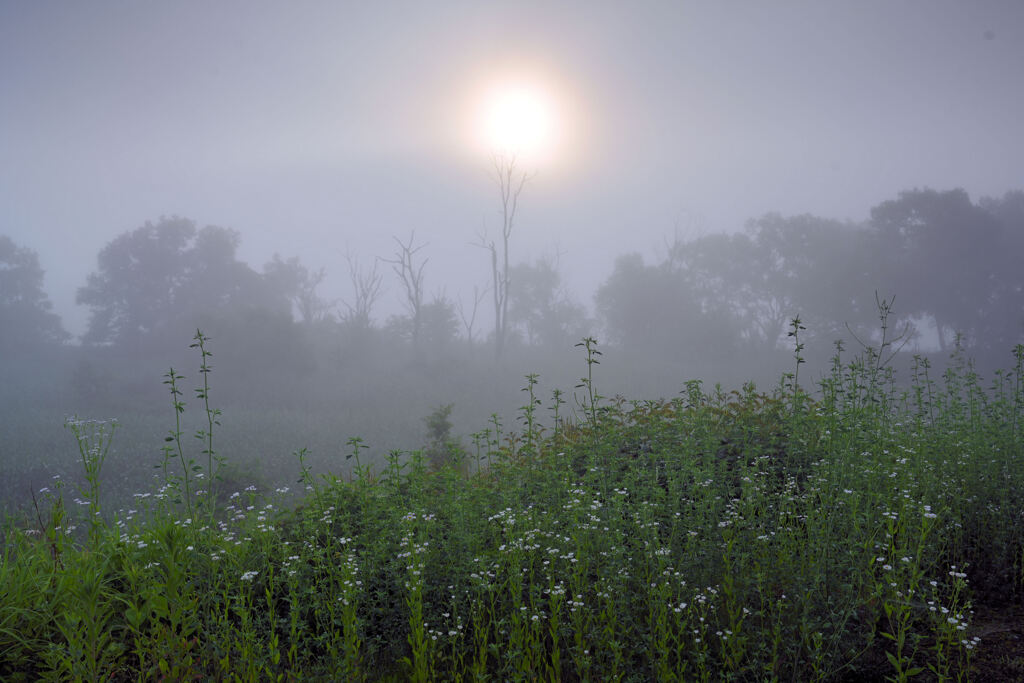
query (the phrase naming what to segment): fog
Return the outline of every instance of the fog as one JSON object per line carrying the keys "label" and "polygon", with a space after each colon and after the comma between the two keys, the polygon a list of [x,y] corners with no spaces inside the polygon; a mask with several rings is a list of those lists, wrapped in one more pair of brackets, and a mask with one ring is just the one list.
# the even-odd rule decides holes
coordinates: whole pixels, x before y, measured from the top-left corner
{"label": "fog", "polygon": [[[1014,0],[913,2],[689,2],[341,3],[336,2],[4,3],[0,6],[0,233],[2,314],[3,402],[11,417],[0,430],[0,472],[17,498],[52,470],[71,467],[64,416],[119,417],[126,434],[119,453],[151,465],[173,412],[160,376],[172,365],[186,373],[190,404],[199,361],[188,347],[197,326],[209,333],[217,362],[211,377],[229,436],[258,435],[277,458],[308,445],[326,470],[353,435],[366,437],[374,455],[422,446],[424,416],[452,402],[454,435],[466,441],[497,412],[513,430],[525,373],[540,372],[545,403],[554,386],[570,390],[586,368],[576,342],[590,334],[601,342],[603,392],[639,398],[673,397],[692,377],[736,387],[750,378],[766,389],[794,364],[787,323],[799,315],[807,328],[806,380],[822,376],[837,337],[852,351],[880,343],[876,303],[893,300],[893,333],[911,330],[892,365],[906,381],[915,353],[941,363],[956,348],[955,335],[986,370],[1011,365],[1013,345],[1021,342],[1024,292],[1015,256],[1024,246],[1024,80],[1024,6]],[[509,81],[537,83],[550,96],[558,124],[543,155],[517,157],[513,175],[526,174],[508,241],[510,313],[507,336],[496,340],[490,243],[501,253],[502,202],[494,155],[477,140],[479,103],[487,89]],[[427,334],[392,264],[404,244],[415,249],[423,304],[444,318]],[[170,225],[180,226],[180,241],[148,265],[132,249]],[[364,320],[355,313],[375,267],[381,280]],[[457,313],[470,314],[475,292],[481,298],[472,334]],[[275,255],[295,268],[269,275]],[[292,472],[265,466],[264,480]]]}

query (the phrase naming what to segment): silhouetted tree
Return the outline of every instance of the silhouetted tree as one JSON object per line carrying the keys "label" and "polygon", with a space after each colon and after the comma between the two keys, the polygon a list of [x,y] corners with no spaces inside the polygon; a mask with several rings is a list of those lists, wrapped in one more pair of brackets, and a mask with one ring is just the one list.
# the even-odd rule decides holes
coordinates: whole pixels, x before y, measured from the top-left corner
{"label": "silhouetted tree", "polygon": [[481,234],[477,245],[487,250],[490,256],[492,280],[491,287],[495,319],[494,336],[496,356],[501,357],[508,334],[508,321],[509,299],[511,285],[510,262],[510,240],[518,208],[519,198],[530,175],[518,170],[516,157],[496,154],[493,159],[495,177],[500,189],[502,222],[500,242]]}
{"label": "silhouetted tree", "polygon": [[736,344],[760,339],[756,333],[763,321],[753,314],[752,302],[745,295],[747,281],[752,264],[752,246],[747,235],[710,234],[685,242],[676,239],[669,245],[665,259],[658,267],[665,272],[675,291],[685,292],[690,302],[691,315],[702,315],[706,318],[724,323],[732,336],[728,343]]}
{"label": "silhouetted tree", "polygon": [[98,270],[88,276],[86,285],[78,289],[77,302],[92,308],[88,329],[82,340],[88,343],[140,347],[155,340],[162,333],[186,331],[195,327],[198,319],[217,319],[226,312],[250,309],[287,310],[290,306],[286,297],[278,295],[269,283],[235,256],[239,241],[237,231],[211,226],[197,230],[194,221],[172,216],[122,234],[105,246],[98,255]]}
{"label": "silhouetted tree", "polygon": [[137,342],[165,322],[173,306],[175,290],[184,272],[185,253],[195,233],[195,222],[175,217],[161,220],[156,226],[149,222],[134,231],[123,233],[103,248],[98,255],[98,271],[89,275],[86,285],[78,289],[76,301],[92,308],[88,328],[83,340],[89,343]]}
{"label": "silhouetted tree", "polygon": [[486,295],[486,288],[482,290],[479,286],[474,286],[473,291],[473,305],[468,311],[460,296],[455,303],[455,307],[466,335],[467,342],[472,345],[474,341],[474,331],[479,305],[483,300]]}
{"label": "silhouetted tree", "polygon": [[288,293],[277,289],[267,277],[236,258],[236,253],[241,241],[240,234],[235,230],[214,226],[207,226],[197,231],[191,246],[186,252],[184,275],[175,294],[182,312],[191,317],[198,313],[219,315],[226,311],[268,311],[291,322],[291,302]]}
{"label": "silhouetted tree", "polygon": [[443,349],[457,338],[459,324],[454,304],[441,292],[429,301],[421,304],[420,313],[419,332],[415,331],[413,318],[410,314],[393,315],[388,318],[384,330],[386,334],[411,345],[419,358],[422,352],[437,352]]}
{"label": "silhouetted tree", "polygon": [[664,298],[659,293],[666,283],[657,270],[646,265],[642,256],[638,252],[617,256],[612,273],[599,287],[595,295],[596,308],[603,322],[606,335],[611,343],[626,347],[652,347],[659,335],[660,317],[657,308]]}
{"label": "silhouetted tree", "polygon": [[380,296],[382,290],[383,278],[378,272],[376,260],[372,268],[368,269],[361,265],[358,258],[352,254],[347,254],[346,259],[353,288],[353,294],[351,300],[342,302],[347,310],[342,317],[342,322],[347,326],[354,329],[370,329],[372,322],[372,311]]}
{"label": "silhouetted tree", "polygon": [[561,275],[550,259],[541,259],[532,264],[522,263],[512,267],[510,275],[516,286],[510,295],[509,318],[511,324],[522,329],[529,345],[542,346],[549,348],[569,348],[582,337],[588,334],[588,322],[585,309],[569,298],[562,285]]}
{"label": "silhouetted tree", "polygon": [[401,283],[405,297],[404,304],[408,312],[409,320],[411,324],[411,340],[414,346],[419,345],[422,320],[424,287],[423,289],[424,269],[428,259],[416,263],[416,255],[425,245],[414,246],[414,231],[406,242],[400,241],[397,237],[393,237],[398,246],[393,259],[382,259],[385,263],[389,263]]}
{"label": "silhouetted tree", "polygon": [[995,219],[1000,228],[1000,247],[987,264],[988,269],[997,274],[991,295],[990,314],[985,316],[981,326],[979,344],[1001,362],[1008,350],[1017,344],[1024,343],[1024,270],[1021,266],[1021,256],[1024,252],[1024,191],[1017,190],[1005,193],[1000,199],[984,198],[978,204]]}
{"label": "silhouetted tree", "polygon": [[741,302],[756,338],[768,348],[774,348],[785,336],[790,320],[799,315],[807,329],[806,340],[816,338],[828,341],[845,337],[845,325],[857,329],[873,322],[875,282],[871,282],[867,232],[838,222],[810,215],[784,217],[778,214],[768,214],[748,224],[745,248],[737,249],[737,258],[743,266],[737,276],[741,288],[733,295]]}
{"label": "silhouetted tree", "polygon": [[657,266],[647,266],[639,254],[629,254],[617,258],[612,275],[599,287],[595,297],[596,306],[610,340],[626,348],[664,358],[696,358],[721,359],[734,354],[740,341],[740,330],[730,310],[723,306],[706,305],[702,300],[708,290],[708,283],[698,284],[689,271],[668,260]]}
{"label": "silhouetted tree", "polygon": [[37,252],[18,246],[9,237],[0,235],[0,351],[8,351],[42,345],[60,343],[68,339],[69,335],[63,328],[59,317],[51,311],[52,304],[43,289],[44,272],[39,263]]}
{"label": "silhouetted tree", "polygon": [[442,349],[455,340],[458,334],[459,323],[454,305],[450,299],[442,293],[433,297],[431,301],[423,305],[421,309],[421,342],[425,348],[436,350]]}
{"label": "silhouetted tree", "polygon": [[968,344],[976,342],[984,317],[993,314],[991,304],[998,277],[991,267],[999,258],[1001,247],[999,224],[991,213],[973,204],[963,189],[941,192],[925,189],[901,192],[897,199],[883,202],[871,210],[871,223],[878,241],[875,250],[882,290],[896,293],[903,309],[912,315],[927,316],[933,319],[941,350],[949,350],[953,332],[963,333]]}
{"label": "silhouetted tree", "polygon": [[288,298],[300,321],[307,324],[316,324],[324,322],[331,318],[331,310],[336,303],[322,298],[317,293],[317,289],[326,277],[326,270],[322,268],[312,271],[302,264],[296,256],[283,261],[278,254],[274,254],[273,259],[264,266],[263,273],[270,286],[279,294]]}

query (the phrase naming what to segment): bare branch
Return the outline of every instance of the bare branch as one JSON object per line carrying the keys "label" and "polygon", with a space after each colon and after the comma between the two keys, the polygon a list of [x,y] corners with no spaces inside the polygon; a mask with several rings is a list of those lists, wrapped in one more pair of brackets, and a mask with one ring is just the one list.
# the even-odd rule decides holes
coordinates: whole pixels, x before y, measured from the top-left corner
{"label": "bare branch", "polygon": [[474,286],[473,291],[473,302],[472,309],[468,317],[460,295],[455,304],[456,308],[467,335],[467,340],[471,345],[473,341],[473,331],[479,305],[483,300],[487,292],[487,287],[481,290],[478,286]]}
{"label": "bare branch", "polygon": [[429,259],[425,259],[417,265],[415,261],[416,254],[427,245],[414,246],[414,231],[412,231],[407,242],[403,243],[397,236],[392,236],[398,246],[393,259],[379,259],[391,265],[394,272],[400,279],[405,293],[405,305],[410,315],[413,325],[412,339],[414,345],[418,345],[422,320],[424,269]]}
{"label": "bare branch", "polygon": [[481,236],[479,245],[489,250],[491,255],[492,289],[495,317],[495,348],[497,357],[501,355],[507,335],[507,328],[510,282],[510,241],[518,208],[518,201],[527,181],[531,178],[532,174],[518,172],[516,156],[495,154],[492,158],[494,174],[499,186],[501,201],[502,223],[501,231],[500,258],[498,244]]}
{"label": "bare branch", "polygon": [[363,327],[370,327],[372,310],[382,291],[383,276],[378,273],[376,259],[370,271],[365,270],[354,255],[347,253],[345,257],[349,267],[350,276],[354,291],[354,300],[350,302],[343,302],[347,310],[343,317],[345,321]]}

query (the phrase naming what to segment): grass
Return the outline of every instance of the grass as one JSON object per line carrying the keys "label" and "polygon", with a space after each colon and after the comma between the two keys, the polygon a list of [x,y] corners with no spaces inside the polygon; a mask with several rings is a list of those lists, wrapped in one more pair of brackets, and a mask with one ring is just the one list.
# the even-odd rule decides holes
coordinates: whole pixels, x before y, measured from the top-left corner
{"label": "grass", "polygon": [[[961,680],[985,676],[987,655],[976,624],[990,605],[1020,600],[1024,584],[1024,390],[1024,345],[1015,348],[1015,366],[986,385],[962,356],[941,377],[931,378],[926,361],[917,365],[910,385],[899,389],[879,353],[869,350],[847,361],[838,346],[831,370],[811,395],[800,388],[800,324],[794,320],[797,368],[772,391],[707,389],[695,380],[674,400],[633,401],[600,396],[601,356],[594,339],[583,340],[585,374],[573,391],[542,395],[539,377],[527,375],[519,425],[493,423],[474,435],[468,451],[448,438],[444,407],[433,416],[430,452],[393,453],[382,467],[361,464],[361,440],[350,440],[349,476],[314,475],[303,450],[294,453],[304,498],[292,505],[285,490],[231,489],[218,448],[224,440],[205,371],[198,394],[203,426],[191,440],[179,424],[169,433],[159,488],[134,495],[132,510],[100,511],[104,458],[114,434],[110,425],[73,421],[87,482],[39,491],[31,517],[6,519],[0,565],[0,678],[7,680],[719,680]],[[208,339],[200,336],[201,367],[207,367]],[[175,419],[182,414],[179,393],[172,393]]]}

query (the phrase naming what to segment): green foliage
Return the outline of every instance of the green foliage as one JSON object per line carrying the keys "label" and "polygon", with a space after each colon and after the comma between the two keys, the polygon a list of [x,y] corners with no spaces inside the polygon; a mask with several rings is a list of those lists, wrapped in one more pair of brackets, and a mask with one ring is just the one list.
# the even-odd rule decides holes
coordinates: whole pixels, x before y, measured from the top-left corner
{"label": "green foliage", "polygon": [[[840,347],[815,396],[800,387],[796,373],[771,394],[749,385],[732,392],[688,382],[679,399],[651,401],[601,397],[596,388],[597,342],[589,337],[580,343],[588,370],[577,389],[578,421],[565,420],[560,392],[551,407],[556,429],[544,430],[535,374],[527,375],[522,435],[507,431],[498,415],[475,439],[490,464],[471,473],[433,461],[430,454],[394,452],[380,472],[361,462],[362,439],[350,439],[351,477],[313,474],[301,449],[297,460],[311,497],[292,509],[251,487],[229,494],[200,524],[190,508],[193,476],[176,422],[170,454],[183,463],[180,501],[165,480],[158,503],[132,518],[108,524],[90,510],[90,534],[76,537],[60,488],[46,492],[33,520],[7,521],[0,564],[0,678],[7,680],[241,679],[426,680],[658,680],[907,679],[927,671],[940,680],[968,676],[982,641],[971,630],[987,605],[1024,596],[1024,504],[1016,494],[1024,484],[1023,390],[1024,346],[1015,348],[1015,365],[985,389],[969,361],[961,357],[937,383],[924,366],[905,389],[882,380],[872,355],[843,361]],[[97,477],[110,433],[79,436],[87,475]],[[426,417],[429,443],[451,447],[451,403]],[[197,391],[207,416],[200,435],[207,468],[214,467],[209,382]],[[167,373],[177,416],[184,414],[179,374]],[[196,335],[202,368],[209,368],[205,336]],[[798,368],[802,337],[795,336]]]}
{"label": "green foliage", "polygon": [[75,417],[65,421],[65,428],[70,429],[75,437],[83,469],[89,486],[79,490],[89,503],[90,542],[94,544],[98,542],[101,528],[100,511],[100,481],[102,466],[109,452],[117,425],[117,421],[85,421]]}
{"label": "green foliage", "polygon": [[[211,408],[209,400],[210,395],[209,374],[213,369],[208,360],[213,354],[206,348],[210,339],[197,329],[190,348],[200,351],[200,373],[203,379],[203,385],[195,389],[196,397],[201,403],[206,424],[196,431],[194,436],[203,446],[201,454],[206,456],[206,469],[192,457],[187,457],[182,440],[182,416],[185,411],[186,404],[180,397],[183,393],[179,386],[184,377],[176,373],[172,367],[165,375],[163,383],[169,387],[175,416],[175,427],[164,439],[162,470],[167,488],[176,494],[173,503],[179,504],[183,501],[188,512],[188,519],[190,524],[196,521],[196,511],[193,499],[196,482],[205,480],[207,489],[203,490],[203,505],[212,523],[216,511],[217,499],[217,486],[221,469],[225,462],[214,449],[214,426],[219,424],[220,410]],[[167,469],[172,459],[177,459],[182,471],[180,479]]]}
{"label": "green foliage", "polygon": [[451,431],[453,426],[450,417],[455,405],[450,403],[438,407],[424,419],[427,430],[428,441],[425,453],[432,469],[436,471],[449,464],[461,457],[461,446],[452,438]]}

